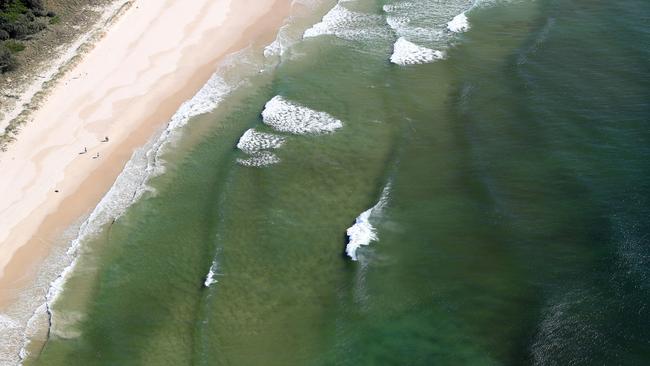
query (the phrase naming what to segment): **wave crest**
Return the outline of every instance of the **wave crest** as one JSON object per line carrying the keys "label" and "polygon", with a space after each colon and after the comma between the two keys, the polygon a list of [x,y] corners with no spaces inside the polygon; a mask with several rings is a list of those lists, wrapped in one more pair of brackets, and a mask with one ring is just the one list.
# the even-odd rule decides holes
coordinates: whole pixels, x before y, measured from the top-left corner
{"label": "wave crest", "polygon": [[325,112],[316,111],[298,104],[291,102],[280,96],[276,96],[266,103],[264,111],[262,112],[263,122],[278,131],[299,135],[329,133],[343,127],[343,123],[337,119]]}
{"label": "wave crest", "polygon": [[379,215],[388,202],[391,187],[389,183],[384,189],[378,202],[371,208],[360,214],[355,220],[354,225],[347,229],[346,233],[348,237],[348,243],[345,250],[347,255],[354,261],[358,261],[357,250],[362,246],[367,246],[372,242],[378,240],[375,228],[370,221],[374,217]]}

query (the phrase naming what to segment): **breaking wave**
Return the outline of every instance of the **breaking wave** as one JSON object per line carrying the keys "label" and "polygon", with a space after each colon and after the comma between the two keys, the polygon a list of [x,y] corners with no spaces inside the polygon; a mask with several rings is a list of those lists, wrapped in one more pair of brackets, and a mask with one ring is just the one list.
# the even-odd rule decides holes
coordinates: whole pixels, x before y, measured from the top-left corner
{"label": "breaking wave", "polygon": [[386,4],[382,7],[386,17],[386,22],[398,38],[394,45],[391,62],[401,65],[408,65],[430,63],[444,58],[445,50],[449,48],[457,33],[469,29],[469,24],[465,13],[474,5],[473,1],[463,0],[459,0],[441,3],[428,1],[412,1]]}
{"label": "breaking wave", "polygon": [[210,268],[208,273],[206,276],[204,283],[204,287],[208,288],[213,284],[217,283],[219,281],[216,279],[217,273],[217,269],[218,265],[216,261],[214,261]]}
{"label": "breaking wave", "polygon": [[458,33],[467,31],[470,27],[467,16],[466,17],[465,12],[462,13],[454,17],[451,21],[447,23],[447,29],[451,31],[452,32]]}
{"label": "breaking wave", "polygon": [[253,153],[262,150],[280,148],[285,142],[285,138],[277,135],[255,131],[254,129],[248,129],[242,136],[237,144],[237,148],[247,153]]}
{"label": "breaking wave", "polygon": [[444,52],[423,47],[410,42],[401,36],[394,45],[394,50],[390,60],[393,63],[400,65],[406,65],[428,63],[444,58],[445,56]]}
{"label": "breaking wave", "polygon": [[299,135],[329,133],[343,127],[343,123],[327,113],[313,110],[298,104],[291,102],[280,96],[276,96],[266,103],[264,111],[262,112],[263,122],[278,131]]}
{"label": "breaking wave", "polygon": [[359,12],[351,10],[340,4],[346,1],[339,1],[322,19],[321,21],[305,31],[303,37],[304,38],[316,37],[324,35],[330,35],[347,40],[366,40],[378,37],[384,37],[387,35],[386,31],[382,26],[382,17],[378,15]]}
{"label": "breaking wave", "polygon": [[347,229],[346,233],[348,237],[348,242],[345,250],[347,255],[354,261],[358,261],[357,250],[362,246],[367,246],[372,242],[378,240],[375,228],[370,221],[374,217],[379,215],[388,202],[391,187],[389,183],[383,190],[379,200],[373,207],[360,214],[355,220],[354,225]]}

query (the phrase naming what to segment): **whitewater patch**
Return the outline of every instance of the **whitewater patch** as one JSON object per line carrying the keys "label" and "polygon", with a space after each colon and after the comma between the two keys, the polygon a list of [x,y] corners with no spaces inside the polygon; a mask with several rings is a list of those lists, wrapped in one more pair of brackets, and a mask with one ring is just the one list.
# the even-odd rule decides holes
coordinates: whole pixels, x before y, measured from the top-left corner
{"label": "whitewater patch", "polygon": [[237,144],[237,148],[247,153],[253,153],[261,150],[274,149],[281,147],[285,143],[286,139],[285,138],[274,134],[259,132],[249,128],[242,136]]}
{"label": "whitewater patch", "polygon": [[454,17],[451,21],[447,23],[447,29],[451,31],[456,33],[465,32],[469,30],[470,28],[469,22],[467,17],[464,12]]}
{"label": "whitewater patch", "polygon": [[217,273],[217,266],[218,266],[216,261],[214,261],[211,266],[207,275],[206,276],[204,283],[204,287],[208,288],[219,281],[216,279]]}
{"label": "whitewater patch", "polygon": [[391,62],[400,65],[407,65],[429,63],[445,58],[445,53],[441,51],[435,50],[420,46],[409,41],[402,37],[400,37],[395,43],[393,53],[390,59]]}
{"label": "whitewater patch", "polygon": [[245,159],[237,159],[237,163],[243,166],[250,167],[263,167],[279,163],[280,159],[277,155],[271,152],[267,151],[261,151],[254,153],[249,157]]}
{"label": "whitewater patch", "polygon": [[263,53],[265,57],[281,56],[284,52],[284,50],[282,44],[280,40],[276,38],[273,42],[264,48]]}
{"label": "whitewater patch", "polygon": [[383,28],[379,26],[382,20],[381,16],[353,11],[341,5],[342,1],[339,1],[320,21],[304,32],[303,38],[316,37],[324,35],[330,35],[347,40],[365,40],[377,37],[385,36],[386,34]]}
{"label": "whitewater patch", "polygon": [[348,237],[348,242],[345,249],[347,256],[351,258],[354,262],[358,260],[357,251],[361,246],[367,246],[372,242],[378,240],[375,228],[370,221],[374,217],[379,215],[388,202],[391,187],[389,183],[384,189],[379,200],[376,205],[362,213],[355,219],[354,225],[347,229],[346,233]]}
{"label": "whitewater patch", "polygon": [[325,112],[316,111],[298,104],[291,102],[280,96],[276,96],[266,103],[264,111],[262,112],[263,122],[278,131],[299,135],[331,133],[338,129],[343,127],[343,123],[337,119]]}
{"label": "whitewater patch", "polygon": [[290,24],[285,24],[279,29],[278,34],[273,42],[264,48],[263,53],[266,58],[277,57],[282,56],[295,42],[290,35],[289,28]]}
{"label": "whitewater patch", "polygon": [[250,156],[245,159],[237,159],[237,162],[242,165],[252,167],[259,167],[271,165],[280,162],[280,159],[273,153],[265,150],[280,148],[286,141],[285,138],[274,134],[259,132],[249,128],[242,136],[237,144],[237,148]]}

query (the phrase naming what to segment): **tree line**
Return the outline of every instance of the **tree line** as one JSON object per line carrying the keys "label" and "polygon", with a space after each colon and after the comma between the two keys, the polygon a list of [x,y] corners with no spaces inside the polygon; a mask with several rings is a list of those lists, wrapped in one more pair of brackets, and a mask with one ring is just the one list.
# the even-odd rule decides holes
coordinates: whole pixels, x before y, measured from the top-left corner
{"label": "tree line", "polygon": [[12,69],[16,64],[14,55],[25,48],[21,41],[38,32],[47,27],[47,24],[57,20],[56,14],[47,11],[42,0],[0,0],[0,74]]}

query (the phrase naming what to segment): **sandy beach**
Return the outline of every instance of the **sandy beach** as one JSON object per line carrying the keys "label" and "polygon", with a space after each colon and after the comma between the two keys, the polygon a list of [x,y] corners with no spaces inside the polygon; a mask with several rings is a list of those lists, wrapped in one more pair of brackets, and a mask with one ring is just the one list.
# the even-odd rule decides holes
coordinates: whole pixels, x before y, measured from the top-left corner
{"label": "sandy beach", "polygon": [[136,148],[146,143],[169,119],[182,103],[196,93],[215,71],[223,57],[252,43],[271,42],[290,9],[290,0],[196,0],[191,2],[178,0],[136,0],[133,5],[110,29],[106,35],[84,59],[62,79],[7,151],[0,154],[0,302],[0,308],[7,306],[24,287],[29,285],[53,240],[69,226],[92,209],[110,187]]}

